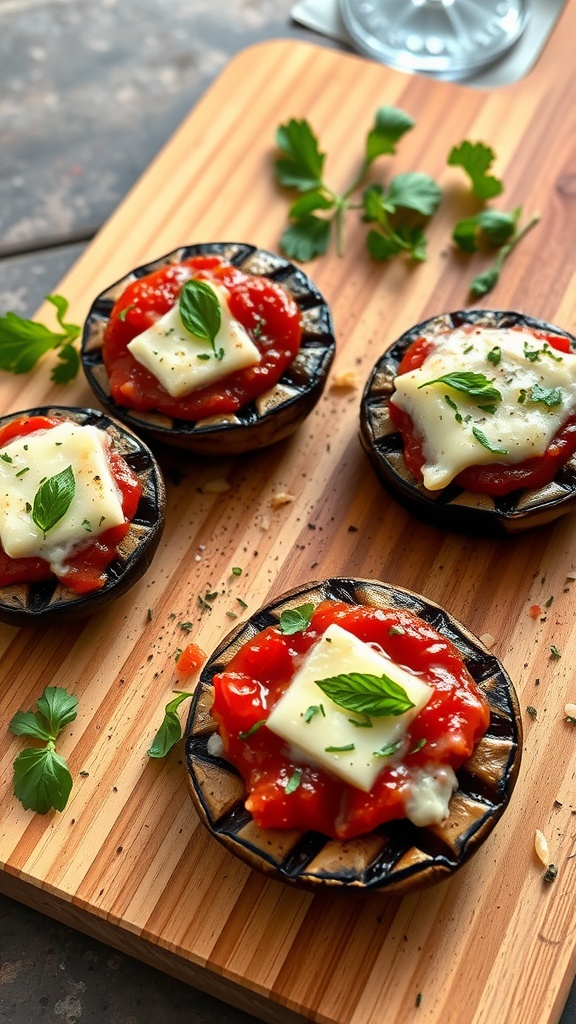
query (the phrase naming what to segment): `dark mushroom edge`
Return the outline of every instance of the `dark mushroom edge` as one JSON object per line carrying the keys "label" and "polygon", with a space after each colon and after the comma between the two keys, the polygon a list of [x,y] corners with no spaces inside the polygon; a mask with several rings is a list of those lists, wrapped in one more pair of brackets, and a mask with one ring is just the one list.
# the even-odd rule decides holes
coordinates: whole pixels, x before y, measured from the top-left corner
{"label": "dark mushroom edge", "polygon": [[487,536],[499,536],[519,533],[527,529],[548,524],[576,508],[576,457],[572,457],[561,467],[553,481],[539,489],[520,489],[500,498],[466,491],[454,483],[439,491],[429,491],[413,475],[404,462],[402,437],[390,420],[388,406],[400,362],[409,346],[420,337],[441,334],[464,325],[475,325],[493,328],[525,327],[568,339],[572,348],[576,350],[576,338],[554,325],[518,312],[468,309],[444,314],[425,321],[409,329],[383,354],[374,367],[363,392],[360,415],[360,439],[380,481],[389,492],[416,516],[444,529]]}
{"label": "dark mushroom edge", "polygon": [[16,626],[64,622],[91,614],[125,593],[139,580],[150,565],[163,532],[165,517],[165,488],[162,474],[150,449],[133,432],[100,411],[84,408],[50,406],[25,410],[0,418],[0,428],[15,419],[37,416],[52,416],[73,421],[83,426],[90,425],[106,432],[111,440],[112,450],[122,457],[140,480],[142,493],[128,532],[118,546],[116,556],[106,570],[106,582],[102,588],[78,596],[56,578],[32,583],[17,583],[0,588],[0,621]]}
{"label": "dark mushroom edge", "polygon": [[[185,732],[185,750],[189,788],[200,819],[213,836],[248,865],[286,883],[314,891],[327,886],[336,891],[376,891],[403,894],[449,878],[483,843],[504,811],[513,790],[519,770],[522,747],[522,727],[517,697],[511,682],[500,663],[477,638],[439,606],[407,590],[376,581],[345,578],[334,578],[298,587],[258,611],[246,622],[238,625],[220,644],[203,669],[190,709]],[[229,761],[209,753],[208,739],[218,729],[211,715],[214,675],[223,670],[240,647],[267,626],[277,623],[283,610],[297,607],[304,601],[317,605],[326,599],[378,607],[411,610],[449,639],[462,655],[468,669],[490,706],[490,725],[472,756],[457,773],[459,786],[450,803],[450,817],[440,825],[418,828],[406,820],[390,822],[357,839],[339,843],[316,832],[260,830],[244,807],[245,793],[244,782]]]}
{"label": "dark mushroom edge", "polygon": [[[82,363],[89,385],[104,408],[135,431],[157,442],[186,449],[200,455],[232,455],[268,446],[292,434],[310,413],[322,395],[335,352],[335,338],[329,307],[308,276],[281,256],[245,243],[221,242],[183,246],[154,261],[133,270],[99,295],[93,303],[84,326],[82,345]],[[119,405],[111,398],[108,374],[102,358],[103,335],[114,303],[132,281],[170,264],[176,264],[193,256],[220,256],[246,273],[263,277],[282,285],[295,301],[302,312],[302,340],[300,350],[277,384],[238,412],[197,421],[178,420],[156,412],[138,412]]]}

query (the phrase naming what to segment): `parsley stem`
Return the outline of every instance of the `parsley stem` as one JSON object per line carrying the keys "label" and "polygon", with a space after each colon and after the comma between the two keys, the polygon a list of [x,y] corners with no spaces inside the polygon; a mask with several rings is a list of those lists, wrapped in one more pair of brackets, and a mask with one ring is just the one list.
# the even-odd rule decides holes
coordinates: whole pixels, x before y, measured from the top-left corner
{"label": "parsley stem", "polygon": [[504,261],[510,253],[521,240],[539,221],[539,215],[534,215],[528,223],[521,229],[516,231],[510,240],[501,247],[495,261],[495,266],[499,272],[502,268]]}
{"label": "parsley stem", "polygon": [[341,258],[344,254],[344,236],[345,214],[347,206],[346,202],[344,200],[340,200],[336,205],[335,217],[336,239],[336,247],[337,255]]}

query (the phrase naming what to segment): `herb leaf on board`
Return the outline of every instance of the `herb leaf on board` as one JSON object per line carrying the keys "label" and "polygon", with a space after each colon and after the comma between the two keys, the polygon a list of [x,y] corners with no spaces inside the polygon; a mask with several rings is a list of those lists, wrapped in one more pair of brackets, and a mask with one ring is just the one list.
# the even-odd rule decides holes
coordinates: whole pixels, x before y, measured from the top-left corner
{"label": "herb leaf on board", "polygon": [[80,326],[65,322],[64,318],[67,312],[69,303],[64,297],[57,295],[48,295],[45,299],[55,307],[57,323],[61,329],[61,333],[51,330],[42,323],[21,317],[10,311],[0,318],[0,369],[17,374],[29,372],[47,351],[56,350],[60,364],[51,370],[51,379],[58,383],[66,383],[74,379],[77,374],[80,362],[77,350],[72,346],[82,332]]}
{"label": "herb leaf on board", "polygon": [[151,746],[147,751],[148,757],[159,759],[165,757],[180,739],[182,735],[181,721],[177,711],[181,703],[186,699],[194,695],[190,692],[179,692],[176,697],[167,704],[165,708],[164,718],[154,737]]}

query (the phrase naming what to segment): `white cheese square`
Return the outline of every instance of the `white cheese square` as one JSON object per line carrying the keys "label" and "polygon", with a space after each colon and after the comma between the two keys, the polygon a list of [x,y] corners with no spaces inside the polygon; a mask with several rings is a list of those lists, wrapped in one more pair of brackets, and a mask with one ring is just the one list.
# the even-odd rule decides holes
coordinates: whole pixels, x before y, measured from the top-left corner
{"label": "white cheese square", "polygon": [[[136,360],[150,371],[172,397],[178,398],[216,382],[237,371],[256,364],[261,360],[260,351],[251,339],[243,325],[232,316],[226,300],[226,290],[210,284],[218,299],[221,313],[221,324],[213,348],[209,341],[198,337],[189,332],[184,325],[177,304],[145,331],[135,337],[127,346]],[[218,352],[223,351],[222,359],[216,356],[214,349]]]}
{"label": "white cheese square", "polygon": [[[387,760],[376,753],[390,745],[403,741],[410,724],[432,695],[433,689],[416,674],[396,664],[382,652],[365,643],[337,624],[331,624],[309,652],[290,685],[272,710],[267,720],[267,727],[290,744],[295,757],[322,767],[351,785],[369,792]],[[381,676],[386,675],[405,689],[414,707],[400,716],[373,717],[371,727],[353,724],[354,720],[362,724],[363,718],[338,706],[317,686],[317,681],[349,672],[357,672]],[[354,749],[343,752],[333,752],[325,748],[350,746]],[[324,712],[307,716],[308,708],[320,706]]]}
{"label": "white cheese square", "polygon": [[[560,427],[576,408],[576,354],[556,351],[529,331],[494,328],[481,328],[471,331],[460,328],[438,338],[435,346],[420,367],[397,377],[391,402],[410,415],[417,435],[423,438],[424,464],[422,468],[424,486],[431,490],[442,489],[466,467],[494,463],[514,464],[544,453]],[[491,401],[476,398],[441,383],[431,383],[449,373],[462,372],[482,374],[500,392],[501,400]],[[552,404],[532,397],[534,387],[550,394]]]}
{"label": "white cheese square", "polygon": [[[105,453],[106,435],[96,427],[67,421],[50,429],[33,433],[7,444],[0,450],[0,540],[5,551],[11,558],[40,557],[53,564],[60,564],[79,542],[95,538],[108,529],[124,522],[120,492],[111,473]],[[46,534],[33,522],[32,511],[36,493],[44,480],[65,470],[70,465],[75,481],[75,492],[68,511]]]}

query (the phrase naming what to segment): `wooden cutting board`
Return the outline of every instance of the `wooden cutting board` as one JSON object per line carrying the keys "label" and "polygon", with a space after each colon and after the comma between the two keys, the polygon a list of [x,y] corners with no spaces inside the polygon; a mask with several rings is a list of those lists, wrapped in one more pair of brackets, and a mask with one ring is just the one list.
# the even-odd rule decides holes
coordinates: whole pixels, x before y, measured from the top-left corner
{"label": "wooden cutting board", "polygon": [[[288,117],[308,117],[328,154],[326,174],[337,189],[353,179],[376,108],[388,103],[403,107],[418,123],[393,157],[379,160],[375,177],[417,169],[433,175],[445,187],[446,199],[430,227],[428,262],[376,264],[364,252],[365,225],[350,215],[344,258],[329,254],[306,267],[333,308],[338,341],[334,377],[354,370],[359,388],[331,387],[298,435],[271,450],[230,461],[203,461],[178,454],[163,462],[168,482],[167,530],[153,565],[130,595],[80,626],[0,630],[2,693],[0,885],[5,893],[273,1022],[320,1021],[324,1024],[517,1024],[550,1024],[558,1019],[572,979],[576,941],[574,890],[576,878],[576,731],[564,719],[564,703],[576,700],[574,614],[575,518],[519,538],[491,541],[450,535],[416,522],[381,489],[357,440],[361,384],[379,355],[403,330],[429,315],[467,305],[467,284],[485,262],[456,256],[449,241],[452,225],[471,208],[464,173],[445,164],[449,149],[465,138],[491,143],[507,190],[496,206],[541,214],[541,222],[513,253],[487,306],[516,308],[574,330],[576,317],[574,262],[576,90],[572,58],[576,3],[567,8],[540,62],[526,80],[493,93],[399,74],[352,56],[285,40],[259,45],[234,59],[57,290],[71,301],[70,319],[81,321],[95,295],[129,269],[186,242],[245,240],[274,250],[285,222],[288,198],[273,182],[274,128]],[[522,708],[536,707],[536,719],[525,713],[525,753],[512,804],[489,840],[455,879],[407,899],[303,894],[254,874],[205,833],[194,815],[178,748],[162,763],[145,756],[173,688],[182,686],[175,673],[175,652],[192,638],[209,652],[231,626],[231,614],[247,614],[291,586],[332,575],[372,577],[413,589],[446,607],[478,635],[488,634],[518,690]],[[16,710],[30,707],[46,685],[65,685],[79,697],[80,714],[60,744],[76,780],[66,811],[43,816],[24,811],[12,795],[12,762],[23,743],[5,731]],[[46,363],[32,375],[0,381],[2,412],[48,403],[93,405],[83,380],[63,389],[49,385]],[[546,833],[559,877],[547,884],[533,850],[535,829]],[[220,592],[209,613],[197,601],[208,589]],[[295,501],[276,508],[273,499],[281,491],[294,495]],[[534,620],[528,610],[537,603],[544,611]]]}

